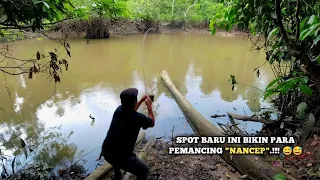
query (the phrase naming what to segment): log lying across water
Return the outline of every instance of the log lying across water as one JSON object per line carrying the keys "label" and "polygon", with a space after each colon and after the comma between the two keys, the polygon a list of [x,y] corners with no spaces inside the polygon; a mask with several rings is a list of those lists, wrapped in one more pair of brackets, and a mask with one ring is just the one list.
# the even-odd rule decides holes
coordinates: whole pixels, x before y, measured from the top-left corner
{"label": "log lying across water", "polygon": [[[171,80],[169,75],[166,71],[162,71],[161,78],[163,82],[172,94],[187,120],[194,132],[200,136],[223,136],[222,131],[211,123],[197,111],[193,108],[191,104],[186,100],[178,90]],[[231,157],[229,153],[225,152],[221,156],[224,160],[238,169],[238,170],[252,179],[256,179],[258,180],[262,179],[267,180],[273,180],[275,175],[280,173],[287,174],[282,172],[279,168],[275,168],[257,156],[253,155],[232,155]],[[287,175],[287,179],[294,179],[296,178],[290,177]],[[228,147],[228,144],[223,144],[224,147]],[[218,146],[218,144],[211,144],[214,146]],[[236,145],[240,147],[242,145]],[[233,144],[229,146],[234,146]]]}
{"label": "log lying across water", "polygon": [[[105,161],[104,165],[103,165],[96,169],[93,173],[88,176],[85,180],[99,180],[103,178],[112,170],[113,166],[107,162]],[[146,134],[147,133],[143,132],[141,133],[140,133],[138,137],[135,145],[137,146],[144,138],[145,140]]]}

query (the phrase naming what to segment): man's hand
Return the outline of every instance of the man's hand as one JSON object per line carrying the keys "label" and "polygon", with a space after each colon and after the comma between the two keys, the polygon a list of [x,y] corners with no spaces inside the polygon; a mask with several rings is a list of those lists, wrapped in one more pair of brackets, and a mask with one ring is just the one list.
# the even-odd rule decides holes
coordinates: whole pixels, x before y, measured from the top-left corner
{"label": "man's hand", "polygon": [[144,95],[141,99],[141,101],[145,101],[146,100],[148,96],[146,95]]}
{"label": "man's hand", "polygon": [[152,107],[152,101],[150,97],[148,95],[145,101],[146,105],[148,108],[148,109]]}
{"label": "man's hand", "polygon": [[135,111],[137,111],[141,104],[146,100],[148,96],[146,95],[144,95],[139,102],[137,102],[135,109]]}
{"label": "man's hand", "polygon": [[152,108],[152,101],[150,97],[148,95],[147,98],[145,101],[145,103],[148,109],[148,117],[152,119],[152,125],[149,127],[154,127],[155,124],[155,120]]}

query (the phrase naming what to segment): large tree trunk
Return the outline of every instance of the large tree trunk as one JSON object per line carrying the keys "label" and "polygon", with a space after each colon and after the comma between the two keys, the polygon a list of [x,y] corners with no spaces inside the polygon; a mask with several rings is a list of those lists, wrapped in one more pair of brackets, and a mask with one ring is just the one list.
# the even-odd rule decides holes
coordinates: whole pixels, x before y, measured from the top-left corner
{"label": "large tree trunk", "polygon": [[[169,90],[172,94],[180,108],[184,114],[186,118],[194,132],[201,136],[223,136],[222,131],[218,128],[212,124],[197,111],[193,108],[191,104],[185,99],[172,82],[167,72],[163,70],[161,77],[164,83]],[[230,156],[230,154],[225,151],[221,156],[224,160],[235,167],[244,174],[248,175],[252,179],[256,179],[273,180],[274,176],[279,173],[284,173],[279,169],[274,167],[264,161],[260,157],[253,155],[234,155]],[[228,147],[228,144],[223,144],[222,147]],[[219,146],[219,144],[211,144],[214,146]],[[288,177],[288,179],[296,179],[292,177]],[[229,146],[235,146],[233,143],[232,145]],[[242,146],[238,144],[237,146]]]}
{"label": "large tree trunk", "polygon": [[[85,180],[98,180],[104,178],[113,168],[113,166],[107,162],[105,160],[105,164],[96,169],[93,173],[88,176]],[[146,134],[147,133],[144,132],[140,133],[138,137],[135,145],[137,145],[145,138]],[[121,143],[120,141],[119,143]]]}

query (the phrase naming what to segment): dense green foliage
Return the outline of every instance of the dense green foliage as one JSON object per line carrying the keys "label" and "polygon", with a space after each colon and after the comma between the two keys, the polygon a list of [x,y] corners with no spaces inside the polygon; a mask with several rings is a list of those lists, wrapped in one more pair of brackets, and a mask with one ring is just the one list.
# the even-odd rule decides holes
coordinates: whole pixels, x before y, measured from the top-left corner
{"label": "dense green foliage", "polygon": [[87,18],[91,16],[103,16],[109,18],[128,18],[134,20],[148,19],[165,21],[169,21],[173,20],[180,21],[188,20],[198,22],[207,22],[212,19],[217,19],[217,23],[223,19],[224,15],[228,8],[225,4],[216,2],[215,0],[201,0],[197,1],[185,0],[93,0],[89,1],[77,0],[72,0],[72,3],[75,7],[74,15],[80,17]]}
{"label": "dense green foliage", "polygon": [[[315,117],[320,113],[315,110],[319,107],[320,97],[320,0],[276,0],[272,1],[260,0],[6,0],[0,2],[0,34],[8,37],[14,29],[24,30],[25,29],[38,30],[65,19],[78,18],[87,20],[93,29],[99,29],[92,25],[95,19],[99,27],[103,25],[102,17],[115,21],[121,18],[137,21],[152,20],[152,21],[202,23],[209,26],[214,36],[218,29],[231,30],[236,27],[241,30],[250,32],[253,36],[255,49],[266,51],[266,60],[271,66],[276,78],[267,87],[265,93],[265,99],[274,95],[280,95],[280,108],[282,119],[287,115],[296,116],[301,126],[300,137],[303,140],[307,138],[316,121]],[[59,58],[56,53],[42,54],[35,52],[36,58],[29,60],[8,57],[9,47],[1,49],[0,54],[6,61],[0,65],[0,71],[7,74],[16,75],[29,72],[29,78],[41,71],[49,72],[56,82],[60,82],[59,73],[62,65],[68,70],[68,62],[64,59]],[[55,166],[66,157],[74,156],[75,151],[74,147],[50,141],[50,145],[61,152],[60,157],[53,157],[45,163],[51,166]],[[33,150],[32,148],[28,154],[25,142],[19,138],[14,146],[4,148],[15,150],[15,157],[23,155],[28,156]],[[44,148],[34,158],[39,161],[50,156],[50,152]],[[17,69],[1,66],[9,61],[18,62]],[[70,58],[69,43],[59,41]],[[40,67],[39,60],[49,59],[46,66]],[[232,91],[236,83],[235,77],[231,74]],[[47,175],[47,167],[43,173],[35,176]],[[102,31],[103,37],[107,33],[107,27]],[[18,148],[16,144],[21,142],[22,146]],[[308,102],[309,112],[305,112]],[[19,37],[19,32],[17,37],[11,36],[13,40]],[[259,68],[256,68],[257,73],[259,77]],[[14,69],[14,71],[7,70]]]}
{"label": "dense green foliage", "polygon": [[68,7],[70,10],[72,6],[69,0],[48,0],[44,1],[26,0],[18,0],[20,1],[12,0],[13,1],[7,0],[9,1],[0,1],[0,18],[1,20],[0,25],[5,26],[3,29],[14,28],[27,28],[31,27],[33,29],[39,28],[43,28],[43,21],[46,20],[52,21],[56,21],[60,20],[65,12],[66,14]]}
{"label": "dense green foliage", "polygon": [[[315,0],[307,1],[301,0],[295,1],[283,0],[267,1],[259,0],[255,1],[247,0],[235,0],[230,2],[230,9],[225,15],[225,29],[229,30],[235,25],[244,30],[249,29],[252,35],[257,35],[263,38],[258,38],[259,43],[256,43],[258,50],[262,49],[266,50],[267,60],[271,65],[277,78],[268,85],[265,97],[269,97],[270,95],[279,93],[283,95],[288,93],[296,89],[300,89],[304,94],[311,95],[313,91],[311,87],[316,86],[315,90],[319,91],[319,72],[320,58],[319,54],[320,26],[320,2]],[[213,33],[216,31],[213,25],[217,24],[214,19],[210,23]]]}

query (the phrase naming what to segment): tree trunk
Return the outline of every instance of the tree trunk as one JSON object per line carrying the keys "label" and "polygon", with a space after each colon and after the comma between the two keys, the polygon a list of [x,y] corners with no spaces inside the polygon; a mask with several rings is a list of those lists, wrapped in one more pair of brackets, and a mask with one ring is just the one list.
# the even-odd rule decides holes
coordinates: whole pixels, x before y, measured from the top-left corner
{"label": "tree trunk", "polygon": [[[212,124],[197,111],[193,108],[191,104],[185,99],[172,82],[167,72],[163,70],[161,77],[164,83],[169,90],[172,94],[194,132],[201,136],[223,136],[222,131],[218,128]],[[256,179],[273,180],[274,176],[279,173],[286,174],[279,169],[272,166],[266,162],[262,160],[259,156],[251,155],[234,155],[230,156],[230,154],[225,151],[221,156],[224,160],[235,167],[244,174],[248,175],[252,179]],[[234,146],[241,147],[241,144],[236,145],[234,144],[228,146],[228,144],[223,144],[222,147],[227,147]],[[287,175],[288,179],[296,179],[292,177]],[[219,146],[219,144],[211,144],[214,146]]]}
{"label": "tree trunk", "polygon": [[[96,169],[93,173],[88,176],[85,180],[98,180],[104,178],[113,168],[113,166],[107,162],[105,160],[105,164]],[[141,133],[140,133],[138,137],[135,145],[137,146],[143,139],[145,139],[146,134],[147,133],[143,132]],[[121,143],[120,141],[119,143]]]}

